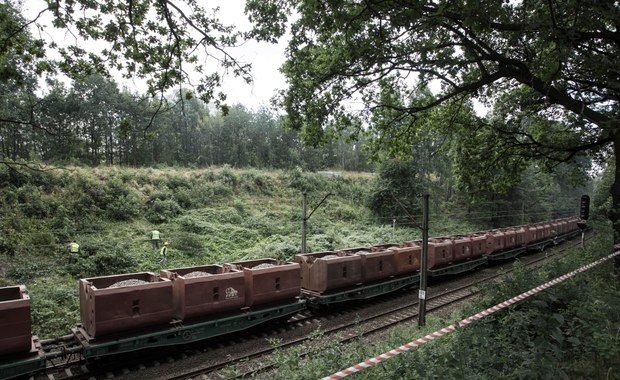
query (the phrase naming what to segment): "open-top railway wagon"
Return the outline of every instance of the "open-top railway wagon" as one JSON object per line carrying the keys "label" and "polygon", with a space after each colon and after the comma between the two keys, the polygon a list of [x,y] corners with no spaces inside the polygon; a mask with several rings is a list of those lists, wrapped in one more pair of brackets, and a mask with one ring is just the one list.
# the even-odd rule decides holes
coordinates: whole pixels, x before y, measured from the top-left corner
{"label": "open-top railway wagon", "polygon": [[[422,241],[416,240],[395,244],[385,244],[369,247],[296,255],[294,260],[301,265],[302,280],[302,295],[311,306],[328,306],[335,303],[374,297],[406,287],[418,284],[422,249]],[[429,276],[435,278],[463,273],[493,262],[510,259],[530,251],[538,251],[579,234],[578,219],[574,217],[521,226],[429,239],[427,267]],[[374,260],[367,260],[372,254],[376,255]]]}

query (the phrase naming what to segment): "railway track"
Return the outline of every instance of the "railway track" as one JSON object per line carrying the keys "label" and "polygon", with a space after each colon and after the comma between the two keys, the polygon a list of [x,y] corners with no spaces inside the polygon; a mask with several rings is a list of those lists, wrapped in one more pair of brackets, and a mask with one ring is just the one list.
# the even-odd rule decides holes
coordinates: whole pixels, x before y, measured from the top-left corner
{"label": "railway track", "polygon": [[[269,324],[238,333],[191,344],[186,347],[150,350],[136,355],[124,355],[121,366],[115,359],[86,363],[79,355],[77,348],[71,340],[71,335],[42,342],[51,351],[59,351],[58,357],[49,362],[47,373],[35,378],[35,380],[119,379],[128,380],[149,378],[184,379],[213,379],[250,377],[273,370],[275,365],[268,356],[277,350],[281,351],[293,347],[322,345],[316,338],[317,333],[323,337],[341,336],[337,344],[346,344],[362,336],[372,336],[400,324],[410,322],[418,317],[417,289],[393,293],[385,297],[362,303],[350,304],[328,312],[312,313],[306,310],[279,324]],[[512,268],[500,270],[496,265],[494,273],[489,274],[489,268],[474,273],[474,279],[457,286],[449,282],[440,284],[446,289],[427,299],[427,313],[436,313],[455,304],[465,302],[478,294],[483,286],[512,272]],[[541,253],[521,257],[527,268],[533,268],[579,244],[573,240]],[[314,349],[310,348],[298,355],[302,357],[313,354]]]}

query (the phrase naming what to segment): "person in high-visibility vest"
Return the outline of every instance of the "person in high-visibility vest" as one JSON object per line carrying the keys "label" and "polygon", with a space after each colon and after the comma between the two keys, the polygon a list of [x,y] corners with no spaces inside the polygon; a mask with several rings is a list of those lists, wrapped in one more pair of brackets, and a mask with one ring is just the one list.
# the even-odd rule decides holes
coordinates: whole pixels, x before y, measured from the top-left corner
{"label": "person in high-visibility vest", "polygon": [[69,247],[70,253],[75,254],[79,253],[79,244],[74,241],[72,241],[69,245]]}
{"label": "person in high-visibility vest", "polygon": [[153,230],[150,234],[151,242],[154,249],[158,249],[159,248],[160,236],[160,232],[157,230]]}
{"label": "person in high-visibility vest", "polygon": [[163,243],[163,246],[161,250],[160,251],[160,261],[162,264],[166,262],[167,258],[168,243],[167,241]]}

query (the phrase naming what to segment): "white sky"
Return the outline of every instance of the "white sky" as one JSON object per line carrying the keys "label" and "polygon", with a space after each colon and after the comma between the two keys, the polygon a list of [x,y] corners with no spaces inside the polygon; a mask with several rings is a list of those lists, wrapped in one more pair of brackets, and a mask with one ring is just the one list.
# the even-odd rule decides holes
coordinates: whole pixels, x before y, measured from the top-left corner
{"label": "white sky", "polygon": [[[226,50],[239,61],[252,64],[253,83],[249,84],[231,74],[224,76],[221,91],[227,94],[227,101],[229,105],[240,103],[249,108],[255,109],[262,105],[269,106],[270,99],[275,95],[276,91],[285,87],[285,78],[279,71],[279,67],[284,63],[284,52],[287,42],[283,37],[278,45],[261,42],[249,41],[239,47]],[[246,31],[251,27],[243,11],[245,6],[245,0],[209,0],[201,5],[207,10],[219,6],[220,10],[218,14],[221,21],[228,25],[235,25],[238,30]],[[46,8],[44,0],[27,0],[24,6],[25,16],[29,19],[33,19],[42,10]],[[50,22],[46,32],[60,45],[65,38],[74,38],[71,36],[67,36],[64,30],[53,29]],[[119,76],[115,78],[120,88],[125,87],[141,92],[145,89],[137,82],[124,79]],[[52,19],[49,15],[42,20],[49,23]],[[208,73],[212,72],[215,68],[209,68]],[[222,73],[221,68],[218,72]]]}
{"label": "white sky", "polygon": [[[286,86],[284,76],[278,71],[285,59],[284,53],[287,43],[284,36],[277,45],[263,42],[249,41],[239,48],[230,49],[229,52],[240,61],[252,64],[253,83],[249,85],[241,80],[230,75],[224,78],[223,89],[227,94],[229,104],[240,103],[250,108],[255,108],[260,105],[269,105],[270,98],[275,95],[276,91]],[[233,24],[240,30],[245,31],[250,29],[250,23],[244,13],[245,0],[211,0],[212,6],[220,5],[220,19],[226,24]]]}

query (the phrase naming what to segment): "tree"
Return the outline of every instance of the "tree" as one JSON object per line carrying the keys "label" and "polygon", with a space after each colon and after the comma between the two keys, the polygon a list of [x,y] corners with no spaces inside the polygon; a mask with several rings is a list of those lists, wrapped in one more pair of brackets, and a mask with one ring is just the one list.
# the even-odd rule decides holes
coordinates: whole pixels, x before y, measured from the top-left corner
{"label": "tree", "polygon": [[126,87],[121,93],[121,100],[118,102],[117,109],[120,115],[120,121],[116,130],[119,141],[119,163],[133,166],[154,164],[153,150],[154,138],[158,132],[152,128],[145,133],[139,126],[152,124],[152,115],[159,107],[156,101],[144,101],[139,93],[132,93]]}
{"label": "tree", "polygon": [[[34,94],[36,87],[36,74],[43,69],[43,65],[36,65],[35,62],[43,57],[43,52],[40,45],[34,40],[29,32],[23,28],[25,21],[17,9],[9,2],[2,2],[0,6],[0,159],[4,164],[25,158],[31,148],[33,131],[23,126],[32,124],[33,108],[36,101]],[[35,126],[40,128],[40,124]]]}
{"label": "tree", "polygon": [[70,97],[74,101],[75,123],[78,135],[84,140],[87,152],[86,153],[91,164],[96,165],[100,163],[114,164],[119,141],[115,132],[120,122],[120,115],[117,110],[120,99],[120,93],[115,82],[106,79],[98,75],[90,75],[82,80],[74,81]]}
{"label": "tree", "polygon": [[422,211],[420,205],[419,197],[424,191],[425,186],[418,176],[419,172],[413,160],[409,160],[394,159],[384,161],[379,169],[378,176],[369,200],[369,207],[376,216],[387,219],[400,219],[398,223],[413,223],[410,218],[412,214],[420,215]]}
{"label": "tree", "polygon": [[[70,96],[70,89],[65,88],[63,83],[56,81],[51,81],[48,83],[49,89],[47,95],[41,99],[37,108],[38,113],[37,118],[38,122],[46,126],[46,132],[37,134],[39,150],[38,154],[43,160],[48,162],[52,161],[67,162],[72,159],[82,159],[85,155],[85,149],[84,144],[79,135],[79,128],[76,127],[77,122],[77,118],[76,114],[79,106],[75,101],[75,97]],[[24,159],[32,159],[32,157],[24,157]]]}
{"label": "tree", "polygon": [[[281,0],[249,0],[247,10],[256,24],[254,35],[260,40],[283,32],[287,12],[294,15],[284,71],[289,87],[280,99],[292,127],[302,131],[308,142],[318,143],[353,125],[362,125],[366,128],[399,128],[402,123],[372,124],[372,116],[388,110],[396,121],[398,115],[414,117],[448,103],[456,113],[459,105],[475,99],[494,109],[493,117],[475,119],[466,127],[470,131],[489,130],[496,136],[493,159],[505,162],[511,159],[541,160],[549,166],[562,162],[570,162],[582,155],[591,155],[604,161],[613,147],[616,161],[620,161],[620,70],[617,59],[620,49],[620,9],[615,1],[574,0],[562,1],[470,1],[368,0],[364,1],[334,0],[304,2]],[[616,162],[615,181],[611,188],[613,203],[609,217],[613,221],[616,243],[620,243],[620,165]],[[420,85],[439,87],[438,93],[424,101],[409,101],[407,95]],[[387,80],[404,95],[401,102],[384,102],[381,94]],[[447,117],[446,127],[461,119]]]}
{"label": "tree", "polygon": [[0,83],[5,84],[13,84],[19,86],[25,85],[32,82],[33,74],[39,74],[49,68],[44,60],[45,54],[41,41],[36,40],[26,28],[27,22],[21,14],[19,9],[14,5],[12,1],[5,1],[0,6]]}
{"label": "tree", "polygon": [[[31,10],[35,16],[29,21],[20,16],[11,18],[12,24],[4,26],[4,49],[0,48],[0,59],[5,59],[6,54],[12,51],[35,65],[37,74],[60,72],[75,80],[96,73],[104,75],[114,72],[122,73],[123,78],[143,80],[147,86],[147,94],[164,102],[167,90],[186,84],[192,85],[201,99],[208,103],[213,100],[222,110],[226,110],[226,95],[218,90],[224,74],[239,76],[249,83],[252,79],[249,64],[239,61],[229,53],[230,48],[240,43],[244,36],[231,25],[226,25],[219,20],[218,8],[206,9],[197,0],[162,0],[158,1],[138,0],[129,1],[119,0],[45,0],[40,7]],[[37,38],[30,36],[30,44],[36,48],[29,49],[22,36],[28,34],[28,28],[35,30]],[[55,35],[54,28],[64,34],[64,42],[58,42],[48,37]],[[17,7],[10,1],[2,6],[1,17],[6,7],[17,12]],[[7,75],[15,78],[15,74],[0,68],[0,81]],[[32,8],[38,5],[27,4]]]}

